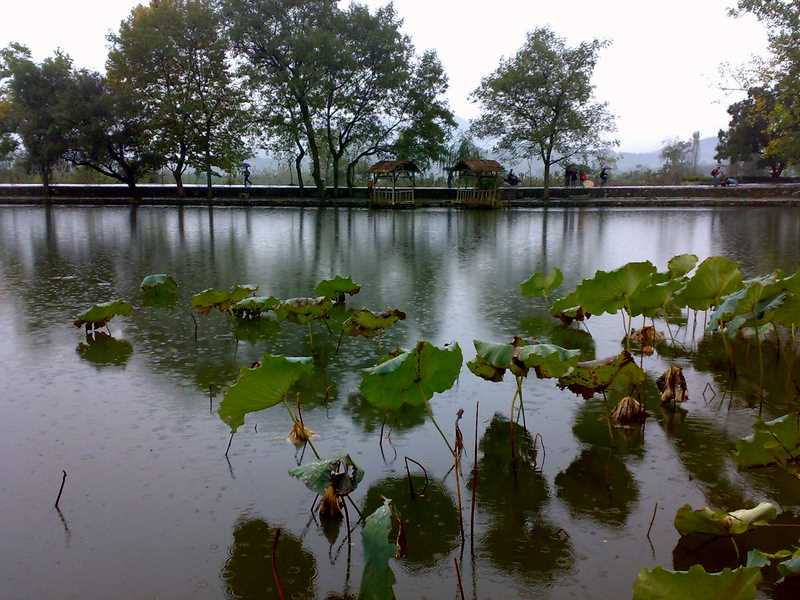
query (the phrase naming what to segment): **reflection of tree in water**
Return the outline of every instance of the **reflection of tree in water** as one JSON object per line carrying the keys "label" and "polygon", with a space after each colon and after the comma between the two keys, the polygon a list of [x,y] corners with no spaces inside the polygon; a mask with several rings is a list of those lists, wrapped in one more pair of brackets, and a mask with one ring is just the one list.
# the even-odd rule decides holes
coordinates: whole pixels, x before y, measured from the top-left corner
{"label": "reflection of tree in water", "polygon": [[639,495],[637,484],[621,459],[611,451],[591,448],[583,450],[580,456],[555,477],[555,482],[559,498],[566,502],[573,514],[586,517],[605,525],[622,527]]}
{"label": "reflection of tree in water", "polygon": [[408,431],[424,424],[426,419],[426,407],[420,406],[404,405],[397,409],[389,411],[378,408],[369,403],[362,395],[356,393],[349,395],[344,409],[350,416],[354,423],[366,432],[371,433],[379,430],[385,421],[385,430]]}
{"label": "reflection of tree in water", "polygon": [[[222,570],[222,577],[226,585],[227,596],[232,599],[252,600],[278,597],[272,574],[272,552],[275,530],[262,519],[240,520],[236,525],[233,534],[233,543],[229,550],[229,557]],[[304,549],[300,540],[282,530],[278,544],[278,570],[286,597],[301,600],[315,598],[316,563],[312,554]]]}
{"label": "reflection of tree in water", "polygon": [[459,544],[459,522],[457,510],[452,498],[439,482],[431,479],[426,488],[424,476],[412,475],[412,481],[416,496],[412,500],[408,478],[389,478],[381,480],[372,485],[367,493],[362,513],[370,514],[383,505],[383,498],[390,498],[403,519],[408,545],[408,555],[402,562],[412,570],[433,567]]}
{"label": "reflection of tree in water", "polygon": [[507,419],[498,414],[493,419],[480,442],[480,449],[483,455],[479,462],[477,499],[480,507],[489,511],[492,518],[487,531],[481,540],[480,550],[499,569],[512,573],[530,583],[547,582],[571,568],[574,560],[569,536],[565,531],[546,521],[540,511],[549,498],[547,482],[543,475],[535,470],[530,458],[533,452],[533,441],[529,433],[516,423],[514,427],[520,458],[515,469],[511,465],[509,444],[510,426]]}
{"label": "reflection of tree in water", "polygon": [[90,362],[99,367],[108,366],[125,366],[133,353],[133,346],[126,340],[117,339],[105,333],[97,332],[94,336],[87,335],[85,341],[80,342],[76,349],[81,358]]}

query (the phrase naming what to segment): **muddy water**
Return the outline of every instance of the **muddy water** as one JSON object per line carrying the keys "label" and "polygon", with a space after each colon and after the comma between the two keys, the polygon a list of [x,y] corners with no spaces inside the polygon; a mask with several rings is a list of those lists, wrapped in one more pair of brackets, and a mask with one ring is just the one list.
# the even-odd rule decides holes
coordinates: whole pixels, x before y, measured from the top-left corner
{"label": "muddy water", "polygon": [[[279,527],[278,564],[288,598],[343,598],[357,595],[364,563],[358,530],[349,553],[345,527],[320,526],[308,511],[314,496],[286,471],[307,458],[285,441],[292,422],[281,407],[248,416],[225,459],[228,429],[216,415],[222,389],[234,381],[238,368],[266,353],[310,355],[307,331],[295,325],[235,331],[220,313],[198,318],[197,342],[188,305],[192,292],[239,282],[260,284],[262,293],[285,297],[310,295],[318,279],[348,273],[364,287],[352,304],[375,308],[399,306],[409,318],[385,336],[384,347],[409,346],[422,337],[436,343],[458,341],[469,360],[474,338],[498,341],[520,333],[583,350],[586,359],[618,353],[622,329],[619,316],[591,319],[590,333],[556,327],[541,302],[522,299],[517,285],[533,271],[561,267],[568,287],[597,270],[648,258],[661,268],[674,253],[721,254],[740,260],[746,275],[798,267],[800,212],[789,209],[503,211],[499,212],[320,210],[0,207],[0,595],[4,598],[276,598],[271,568],[273,538]],[[738,473],[729,455],[736,438],[747,433],[759,409],[758,362],[746,348],[737,353],[738,379],[731,381],[718,341],[692,339],[692,320],[677,335],[696,350],[674,358],[652,355],[642,363],[654,380],[672,361],[685,369],[691,399],[678,411],[662,410],[653,386],[647,400],[651,416],[643,432],[609,434],[602,399],[588,402],[533,377],[524,384],[526,419],[531,436],[540,433],[547,453],[537,452],[537,467],[510,470],[505,416],[514,391],[513,380],[491,385],[464,369],[456,386],[430,403],[437,419],[451,436],[456,410],[464,408],[465,471],[472,468],[476,404],[480,402],[475,558],[466,544],[462,569],[467,598],[627,598],[639,568],[658,564],[682,569],[695,562],[735,564],[730,547],[709,549],[679,543],[671,520],[681,503],[731,508],[770,498],[789,512],[800,504],[800,485],[778,472]],[[373,510],[384,496],[393,498],[407,522],[408,557],[393,562],[397,598],[452,598],[458,592],[452,559],[461,555],[455,485],[446,448],[423,410],[408,409],[387,419],[383,455],[378,442],[383,416],[358,397],[359,369],[375,363],[381,350],[370,340],[347,340],[337,355],[334,339],[321,328],[314,333],[315,376],[299,385],[306,424],[321,434],[315,444],[326,455],[348,452],[367,473],[353,497],[362,510]],[[113,339],[91,346],[70,321],[85,306],[118,297],[129,298],[140,310],[110,323]],[[796,397],[783,360],[767,347],[764,414],[775,417],[788,411]],[[172,273],[180,283],[180,301],[175,308],[143,308],[138,287],[143,276],[156,272]],[[403,459],[406,455],[426,465],[431,480],[422,497],[411,498]],[[64,468],[68,474],[59,513],[52,508]],[[792,590],[766,590],[771,597],[792,597]],[[425,477],[414,475],[415,488],[422,489]],[[649,542],[645,535],[658,502]]]}

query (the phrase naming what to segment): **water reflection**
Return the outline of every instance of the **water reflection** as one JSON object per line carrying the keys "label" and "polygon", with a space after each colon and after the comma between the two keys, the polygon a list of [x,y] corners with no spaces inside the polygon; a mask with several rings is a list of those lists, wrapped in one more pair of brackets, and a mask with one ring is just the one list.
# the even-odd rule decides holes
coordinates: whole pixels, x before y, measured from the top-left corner
{"label": "water reflection", "polygon": [[79,343],[76,350],[82,359],[92,363],[98,367],[111,366],[125,366],[133,353],[133,346],[127,340],[117,339],[106,333],[100,332],[96,332],[93,334],[87,334],[85,340]]}
{"label": "water reflection", "polygon": [[[224,581],[228,598],[238,600],[260,600],[264,598],[277,598],[278,594],[272,573],[273,547],[276,530],[263,519],[242,519],[236,525],[233,532],[233,542],[229,549],[229,556],[224,565],[221,575]],[[315,599],[316,562],[312,554],[304,548],[300,540],[282,529],[277,548],[277,570],[286,597],[301,600],[311,600]]]}
{"label": "water reflection", "polygon": [[[401,563],[413,571],[433,567],[451,551],[458,546],[460,533],[458,513],[453,499],[438,481],[431,480],[426,483],[425,476],[412,475],[411,481],[416,494],[412,498],[408,478],[389,478],[378,481],[370,487],[367,493],[363,510],[364,514],[370,514],[383,504],[383,498],[390,498],[403,520],[408,545],[407,554]],[[393,539],[397,532],[393,531]]]}
{"label": "water reflection", "polygon": [[575,516],[587,518],[604,525],[622,527],[639,497],[638,485],[622,460],[611,451],[592,448],[583,450],[580,455],[563,471],[558,474],[555,479],[558,497],[565,502]]}
{"label": "water reflection", "polygon": [[[549,498],[547,479],[536,470],[532,460],[534,449],[531,434],[515,423],[512,427],[506,418],[498,414],[493,417],[479,444],[482,456],[479,462],[477,497],[479,507],[489,513],[492,518],[480,543],[481,550],[497,568],[522,578],[529,584],[546,582],[572,569],[573,553],[568,533],[548,520],[543,509]],[[517,441],[520,459],[514,466],[511,460],[509,436],[512,428]]]}

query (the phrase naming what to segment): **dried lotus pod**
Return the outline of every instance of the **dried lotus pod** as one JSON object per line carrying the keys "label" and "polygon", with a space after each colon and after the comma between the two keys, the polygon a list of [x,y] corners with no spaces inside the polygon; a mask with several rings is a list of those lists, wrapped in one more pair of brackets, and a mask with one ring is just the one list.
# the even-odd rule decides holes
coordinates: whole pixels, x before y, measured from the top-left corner
{"label": "dried lotus pod", "polygon": [[673,365],[668,368],[656,381],[656,385],[661,393],[661,403],[671,402],[676,403],[682,403],[689,399],[686,381],[681,367]]}
{"label": "dried lotus pod", "polygon": [[630,396],[627,396],[618,402],[611,414],[611,419],[616,423],[622,426],[626,426],[634,424],[639,424],[645,421],[647,417],[647,412],[642,404]]}

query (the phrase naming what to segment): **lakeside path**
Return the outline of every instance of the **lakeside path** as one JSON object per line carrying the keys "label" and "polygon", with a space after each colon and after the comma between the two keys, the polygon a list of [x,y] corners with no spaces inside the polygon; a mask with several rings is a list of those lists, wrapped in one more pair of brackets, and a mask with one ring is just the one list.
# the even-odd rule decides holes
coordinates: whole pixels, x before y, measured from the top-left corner
{"label": "lakeside path", "polygon": [[[185,186],[186,197],[178,197],[172,185],[142,185],[137,188],[138,198],[134,199],[126,185],[57,185],[52,187],[51,197],[47,200],[40,185],[0,184],[0,205],[35,205],[44,204],[80,206],[226,206],[301,207],[370,207],[366,188],[354,188],[349,195],[344,189],[324,200],[317,197],[315,188],[300,189],[288,186],[214,186],[214,198],[205,198],[206,188],[202,186]],[[746,184],[725,188],[706,185],[676,186],[619,186],[579,189],[551,188],[551,198],[546,201],[541,198],[543,188],[501,188],[505,207],[519,208],[570,207],[727,207],[800,206],[800,183],[780,184]],[[420,187],[416,189],[416,207],[461,207],[455,203],[456,189]]]}

